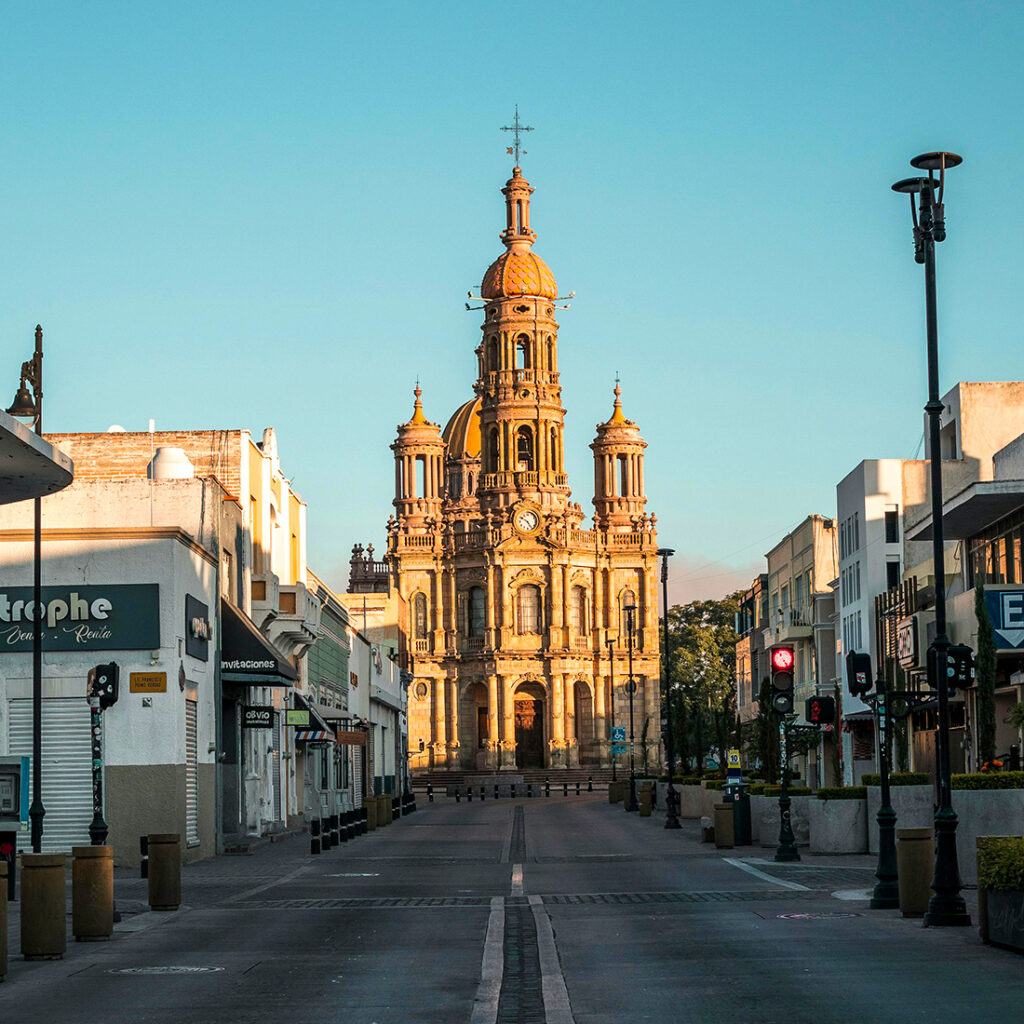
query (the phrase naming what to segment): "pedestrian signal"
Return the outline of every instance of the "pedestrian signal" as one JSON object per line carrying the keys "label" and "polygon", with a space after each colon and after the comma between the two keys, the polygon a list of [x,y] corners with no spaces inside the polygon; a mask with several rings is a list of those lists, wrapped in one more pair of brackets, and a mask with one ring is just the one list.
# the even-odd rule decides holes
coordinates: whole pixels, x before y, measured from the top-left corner
{"label": "pedestrian signal", "polygon": [[809,698],[805,704],[805,718],[808,723],[817,725],[835,724],[836,710],[834,697],[819,697]]}
{"label": "pedestrian signal", "polygon": [[847,677],[848,687],[852,696],[858,697],[870,693],[873,687],[871,665],[871,658],[869,654],[850,651],[846,657]]}

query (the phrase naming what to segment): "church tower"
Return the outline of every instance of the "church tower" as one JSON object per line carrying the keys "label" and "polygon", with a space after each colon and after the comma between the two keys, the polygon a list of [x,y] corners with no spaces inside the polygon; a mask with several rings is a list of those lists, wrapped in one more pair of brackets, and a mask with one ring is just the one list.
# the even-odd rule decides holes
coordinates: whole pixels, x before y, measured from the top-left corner
{"label": "church tower", "polygon": [[595,473],[595,490],[594,494],[595,522],[596,527],[616,531],[630,530],[645,517],[646,496],[644,492],[644,450],[647,446],[640,434],[637,424],[625,417],[622,410],[621,387],[617,378],[614,391],[615,397],[612,417],[607,421],[597,425],[597,435],[590,447],[594,453]]}
{"label": "church tower", "polygon": [[428,421],[423,411],[421,397],[422,393],[417,382],[413,414],[410,420],[398,426],[398,437],[391,446],[395,459],[395,507],[398,520],[417,530],[424,529],[439,518],[444,490],[443,468],[445,447],[438,424]]}

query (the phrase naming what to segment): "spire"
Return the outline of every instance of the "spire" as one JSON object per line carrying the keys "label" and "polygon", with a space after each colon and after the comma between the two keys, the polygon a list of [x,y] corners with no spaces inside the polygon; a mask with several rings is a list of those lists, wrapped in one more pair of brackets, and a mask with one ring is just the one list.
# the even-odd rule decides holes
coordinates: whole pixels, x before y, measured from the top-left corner
{"label": "spire", "polygon": [[512,176],[501,191],[506,196],[507,226],[500,236],[507,249],[514,252],[528,252],[536,238],[536,233],[530,229],[530,199],[533,189],[523,176],[519,166],[514,166]]}
{"label": "spire", "polygon": [[422,393],[420,388],[418,378],[417,379],[414,391],[415,399],[413,416],[407,425],[417,425],[429,423],[423,412],[421,397]]}
{"label": "spire", "polygon": [[614,391],[615,397],[614,402],[613,415],[607,424],[617,426],[624,426],[630,423],[624,415],[622,411],[621,395],[622,391],[618,374],[616,374],[616,381]]}

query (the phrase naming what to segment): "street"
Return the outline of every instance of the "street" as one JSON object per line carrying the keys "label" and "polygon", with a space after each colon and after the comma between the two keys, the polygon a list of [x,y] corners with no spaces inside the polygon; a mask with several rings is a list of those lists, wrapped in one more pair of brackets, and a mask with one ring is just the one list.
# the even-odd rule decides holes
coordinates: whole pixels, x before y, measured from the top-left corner
{"label": "street", "polygon": [[[274,1021],[367,1024],[536,1022],[590,1024],[710,1022],[866,1022],[1011,1020],[1019,1013],[1024,987],[1021,957],[980,944],[976,929],[926,929],[892,911],[870,911],[863,896],[873,880],[870,857],[809,857],[798,864],[778,865],[758,846],[719,851],[698,842],[697,822],[685,820],[680,832],[665,831],[658,810],[651,819],[627,815],[601,792],[568,797],[428,803],[421,793],[416,814],[315,857],[304,834],[259,847],[250,856],[223,856],[183,869],[183,907],[174,914],[146,910],[146,883],[119,869],[115,892],[123,918],[109,943],[70,943],[64,961],[27,963],[18,955],[17,904],[12,905],[11,960],[7,980],[0,988],[0,1020],[6,1024],[89,1024]],[[976,917],[974,892],[968,892],[968,906]]]}

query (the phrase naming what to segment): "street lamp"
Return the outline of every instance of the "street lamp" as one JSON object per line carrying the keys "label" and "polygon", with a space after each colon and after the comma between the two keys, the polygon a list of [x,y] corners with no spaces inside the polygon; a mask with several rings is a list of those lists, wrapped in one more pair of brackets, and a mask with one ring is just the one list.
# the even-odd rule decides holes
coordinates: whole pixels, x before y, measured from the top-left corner
{"label": "street lamp", "polygon": [[638,812],[635,779],[634,721],[633,698],[636,686],[633,676],[633,654],[636,605],[631,603],[623,607],[626,617],[628,661],[628,676],[627,691],[629,698],[629,746],[630,768],[629,792],[625,808],[626,812]]}
{"label": "street lamp", "polygon": [[[611,735],[614,736],[615,720],[614,664],[614,645],[616,641],[615,637],[610,637],[605,641],[608,647],[610,686],[610,717]],[[612,779],[613,782],[617,781],[616,770],[616,756],[613,748],[611,753]],[[615,744],[613,739],[611,745],[614,749]]]}
{"label": "street lamp", "polygon": [[[42,652],[41,549],[41,498],[37,496],[34,500],[34,523],[33,546],[34,567],[33,584],[33,619],[32,762],[32,800],[29,812],[31,825],[30,840],[33,853],[40,853],[45,812],[41,794],[41,780]],[[36,434],[42,435],[42,328],[37,324],[35,331],[35,348],[32,358],[22,364],[20,384],[11,407],[6,411],[12,416],[33,421]]]}
{"label": "street lamp", "polygon": [[931,152],[915,157],[910,165],[928,172],[927,177],[908,178],[894,183],[892,190],[909,195],[914,231],[915,261],[925,266],[928,384],[929,454],[932,514],[933,566],[935,584],[935,636],[931,646],[935,655],[928,659],[928,681],[931,689],[937,691],[939,728],[938,749],[939,804],[935,814],[936,853],[934,877],[931,886],[933,891],[924,920],[925,925],[970,925],[970,919],[961,891],[956,845],[957,816],[950,803],[949,713],[946,665],[949,640],[946,630],[945,581],[940,415],[943,409],[939,391],[936,299],[935,244],[946,238],[943,203],[945,171],[960,164],[963,158],[950,152]]}
{"label": "street lamp", "polygon": [[677,812],[677,796],[673,781],[674,759],[674,748],[670,678],[669,624],[668,620],[669,610],[667,585],[668,577],[668,558],[675,553],[673,549],[662,548],[657,551],[657,555],[662,557],[662,569],[661,574],[663,605],[662,689],[664,696],[666,712],[666,750],[668,770],[665,829],[680,829],[680,824]]}

